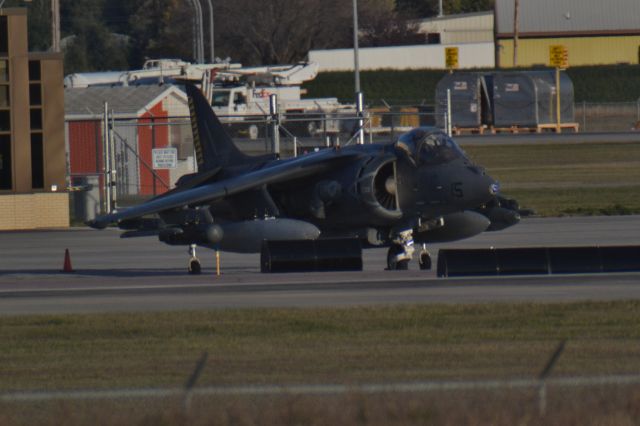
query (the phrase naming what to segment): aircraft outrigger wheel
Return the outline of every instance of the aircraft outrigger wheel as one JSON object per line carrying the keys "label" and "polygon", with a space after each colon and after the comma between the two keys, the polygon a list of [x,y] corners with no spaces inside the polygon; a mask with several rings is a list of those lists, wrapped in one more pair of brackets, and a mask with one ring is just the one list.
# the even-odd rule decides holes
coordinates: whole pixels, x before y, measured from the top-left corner
{"label": "aircraft outrigger wheel", "polygon": [[199,260],[196,256],[196,246],[195,244],[191,244],[189,248],[189,253],[191,257],[188,264],[188,273],[196,275],[201,273],[201,265]]}
{"label": "aircraft outrigger wheel", "polygon": [[432,262],[430,254],[426,248],[426,245],[423,245],[422,249],[419,256],[419,266],[421,270],[430,270],[432,267]]}

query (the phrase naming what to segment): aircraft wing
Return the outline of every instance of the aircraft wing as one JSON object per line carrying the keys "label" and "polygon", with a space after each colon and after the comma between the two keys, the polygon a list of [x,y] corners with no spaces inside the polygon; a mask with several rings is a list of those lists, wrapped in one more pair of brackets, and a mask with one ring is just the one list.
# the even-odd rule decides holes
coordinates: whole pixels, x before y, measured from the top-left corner
{"label": "aircraft wing", "polygon": [[98,217],[87,224],[93,228],[102,229],[113,223],[123,220],[135,218],[185,206],[202,205],[239,193],[266,185],[302,178],[326,171],[352,160],[362,154],[355,152],[347,152],[327,149],[290,160],[285,160],[280,163],[231,178],[176,192],[156,198],[136,206]]}

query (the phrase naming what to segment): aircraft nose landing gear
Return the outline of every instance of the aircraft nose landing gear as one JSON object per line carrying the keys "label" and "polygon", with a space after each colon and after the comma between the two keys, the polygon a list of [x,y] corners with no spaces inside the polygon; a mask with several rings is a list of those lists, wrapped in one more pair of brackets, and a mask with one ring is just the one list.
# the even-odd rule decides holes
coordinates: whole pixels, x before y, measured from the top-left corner
{"label": "aircraft nose landing gear", "polygon": [[413,232],[411,228],[398,234],[394,240],[388,251],[387,258],[387,270],[407,270],[408,268],[409,262],[412,258],[414,251],[414,243],[412,234]]}
{"label": "aircraft nose landing gear", "polygon": [[189,260],[188,267],[188,273],[196,275],[201,273],[201,265],[199,260],[196,256],[196,244],[190,244],[188,252],[190,256],[191,256]]}

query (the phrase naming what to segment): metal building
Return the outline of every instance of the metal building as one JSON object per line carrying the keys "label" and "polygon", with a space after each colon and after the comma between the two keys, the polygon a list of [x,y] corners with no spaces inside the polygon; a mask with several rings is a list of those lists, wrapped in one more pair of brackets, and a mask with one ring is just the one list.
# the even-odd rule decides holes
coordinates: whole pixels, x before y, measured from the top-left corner
{"label": "metal building", "polygon": [[515,9],[515,0],[495,0],[496,49],[496,67],[514,67],[514,35],[517,35],[517,66],[524,67],[549,64],[549,45],[564,45],[569,49],[569,66],[583,66],[625,63],[638,65],[640,53],[640,0],[519,0],[517,32],[514,27]]}
{"label": "metal building", "polygon": [[481,12],[451,15],[448,15],[415,21],[412,23],[417,24],[420,32],[427,34],[428,44],[446,44],[469,43],[492,42],[494,37],[494,14],[491,10],[486,12]]}

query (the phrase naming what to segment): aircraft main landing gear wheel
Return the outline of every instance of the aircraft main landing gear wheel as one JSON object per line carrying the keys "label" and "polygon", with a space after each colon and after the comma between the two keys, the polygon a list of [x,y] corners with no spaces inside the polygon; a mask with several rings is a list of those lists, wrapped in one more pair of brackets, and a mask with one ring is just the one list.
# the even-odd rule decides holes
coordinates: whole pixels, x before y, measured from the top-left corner
{"label": "aircraft main landing gear wheel", "polygon": [[191,274],[196,275],[201,273],[201,265],[199,260],[196,256],[196,246],[195,244],[191,244],[189,248],[189,253],[191,257],[189,261],[188,268],[188,273]]}
{"label": "aircraft main landing gear wheel", "polygon": [[421,270],[430,270],[432,267],[432,262],[430,254],[427,249],[425,244],[423,244],[422,247],[419,257],[419,266]]}
{"label": "aircraft main landing gear wheel", "polygon": [[407,270],[409,263],[409,259],[403,259],[399,260],[398,257],[404,253],[404,249],[402,245],[394,244],[389,249],[387,255],[387,270]]}

